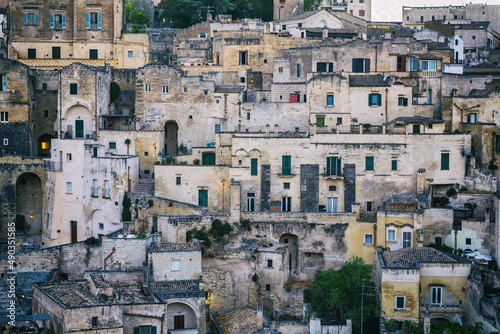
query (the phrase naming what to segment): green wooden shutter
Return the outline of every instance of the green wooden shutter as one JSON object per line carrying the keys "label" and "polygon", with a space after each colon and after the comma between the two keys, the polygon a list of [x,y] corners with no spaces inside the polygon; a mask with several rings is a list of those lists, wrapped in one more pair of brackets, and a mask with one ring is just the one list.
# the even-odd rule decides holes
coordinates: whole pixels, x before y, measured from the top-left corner
{"label": "green wooden shutter", "polygon": [[441,153],[441,170],[449,170],[449,153]]}
{"label": "green wooden shutter", "polygon": [[374,157],[366,157],[365,163],[366,162],[365,166],[365,170],[368,171],[373,171],[374,169]]}
{"label": "green wooden shutter", "polygon": [[140,334],[140,327],[134,327],[134,334]]}
{"label": "green wooden shutter", "polygon": [[282,156],[282,175],[291,175],[291,156]]}
{"label": "green wooden shutter", "polygon": [[206,190],[199,190],[199,201],[198,205],[202,207],[208,207],[208,191]]}
{"label": "green wooden shutter", "polygon": [[372,100],[371,101],[372,95],[373,94],[369,94],[368,97],[368,106],[369,106],[373,105],[371,104]]}
{"label": "green wooden shutter", "polygon": [[331,174],[331,159],[332,159],[331,157],[327,157],[326,162],[326,176],[330,176]]}
{"label": "green wooden shutter", "polygon": [[397,160],[392,160],[391,170],[392,169],[394,171],[398,170],[397,169]]}
{"label": "green wooden shutter", "polygon": [[205,165],[215,165],[215,153],[205,153],[204,155],[203,153],[203,157],[202,164]]}
{"label": "green wooden shutter", "polygon": [[155,326],[151,326],[151,334],[156,334],[157,332],[157,327]]}
{"label": "green wooden shutter", "polygon": [[382,100],[382,96],[381,94],[377,94],[377,106],[381,106]]}
{"label": "green wooden shutter", "polygon": [[54,14],[51,14],[50,17],[50,28],[53,29],[54,29],[55,25],[55,19]]}
{"label": "green wooden shutter", "polygon": [[7,89],[7,74],[3,74],[5,75],[2,75],[2,91],[6,91]]}
{"label": "green wooden shutter", "polygon": [[339,156],[337,159],[337,169],[336,174],[337,176],[341,176],[341,159]]}
{"label": "green wooden shutter", "polygon": [[82,120],[75,120],[75,137],[78,138],[83,138],[84,136],[84,121]]}
{"label": "green wooden shutter", "polygon": [[251,161],[251,175],[258,175],[258,159],[256,158],[252,158]]}

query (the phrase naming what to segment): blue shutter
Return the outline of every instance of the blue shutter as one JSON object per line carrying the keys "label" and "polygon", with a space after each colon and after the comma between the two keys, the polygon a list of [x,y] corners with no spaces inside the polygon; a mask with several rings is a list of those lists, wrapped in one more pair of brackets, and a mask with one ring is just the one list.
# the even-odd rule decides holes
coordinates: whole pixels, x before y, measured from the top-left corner
{"label": "blue shutter", "polygon": [[86,29],[90,29],[90,13],[86,13]]}
{"label": "blue shutter", "polygon": [[23,14],[23,19],[24,25],[27,25],[28,23],[28,14],[26,13]]}
{"label": "blue shutter", "polygon": [[157,334],[157,327],[155,326],[151,326],[151,334]]}
{"label": "blue shutter", "polygon": [[66,29],[66,15],[62,15],[62,29]]}
{"label": "blue shutter", "polygon": [[35,25],[38,25],[39,23],[39,18],[38,13],[35,13],[34,18],[35,16]]}
{"label": "blue shutter", "polygon": [[56,15],[52,14],[50,16],[50,28],[53,29],[54,29],[55,25],[55,16]]}
{"label": "blue shutter", "polygon": [[3,74],[5,75],[2,75],[2,91],[5,91],[3,92],[7,91],[7,74]]}
{"label": "blue shutter", "polygon": [[12,15],[10,15],[9,18],[9,29],[12,30]]}
{"label": "blue shutter", "polygon": [[98,29],[102,29],[102,13],[98,13]]}

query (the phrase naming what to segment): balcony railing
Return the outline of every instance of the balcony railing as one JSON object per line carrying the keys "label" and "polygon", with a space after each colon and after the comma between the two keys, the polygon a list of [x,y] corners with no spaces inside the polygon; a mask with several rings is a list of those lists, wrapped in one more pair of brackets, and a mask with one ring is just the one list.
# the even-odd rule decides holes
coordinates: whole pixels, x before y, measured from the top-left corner
{"label": "balcony railing", "polygon": [[185,329],[169,329],[168,332],[170,334],[197,334],[199,333],[197,329],[195,328],[189,328]]}
{"label": "balcony railing", "polygon": [[44,160],[43,164],[44,166],[44,170],[49,171],[62,171],[62,162],[51,161],[49,160]]}
{"label": "balcony railing", "polygon": [[377,213],[375,212],[363,212],[359,214],[359,218],[358,221],[361,222],[376,222],[377,220]]}
{"label": "balcony railing", "polygon": [[463,311],[463,305],[457,304],[459,305],[449,305],[441,304],[443,305],[429,304],[421,304],[421,311],[423,312],[428,311],[432,313],[462,313]]}
{"label": "balcony railing", "polygon": [[[57,69],[65,67],[70,65],[75,62],[76,62],[88,65],[97,66],[105,66],[105,59],[90,59],[68,58],[57,59],[47,58],[37,58],[35,59],[16,59],[20,62],[30,67],[34,67],[38,69]],[[112,63],[113,59],[107,59],[108,63]]]}

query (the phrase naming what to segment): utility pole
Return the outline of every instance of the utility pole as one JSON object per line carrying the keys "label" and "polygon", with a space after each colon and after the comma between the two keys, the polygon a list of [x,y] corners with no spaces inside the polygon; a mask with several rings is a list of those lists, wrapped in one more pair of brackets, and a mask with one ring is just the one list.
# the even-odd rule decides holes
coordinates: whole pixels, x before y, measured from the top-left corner
{"label": "utility pole", "polygon": [[[364,300],[363,296],[376,296],[378,295],[376,286],[365,286],[363,282],[369,279],[363,279],[362,281],[362,285],[361,304],[361,329],[360,333],[363,334],[363,308]],[[365,293],[364,290],[365,288],[370,289],[375,289],[375,291],[370,293],[371,292]]]}

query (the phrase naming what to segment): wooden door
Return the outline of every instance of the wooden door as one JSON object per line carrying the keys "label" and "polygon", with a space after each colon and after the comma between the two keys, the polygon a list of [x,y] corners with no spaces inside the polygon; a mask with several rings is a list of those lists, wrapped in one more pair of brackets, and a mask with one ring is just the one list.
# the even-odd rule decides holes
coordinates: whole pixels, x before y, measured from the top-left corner
{"label": "wooden door", "polygon": [[184,323],[184,315],[177,315],[175,316],[174,317],[174,329],[183,329],[185,328]]}
{"label": "wooden door", "polygon": [[71,242],[74,243],[78,241],[77,238],[77,222],[75,221],[71,221]]}

